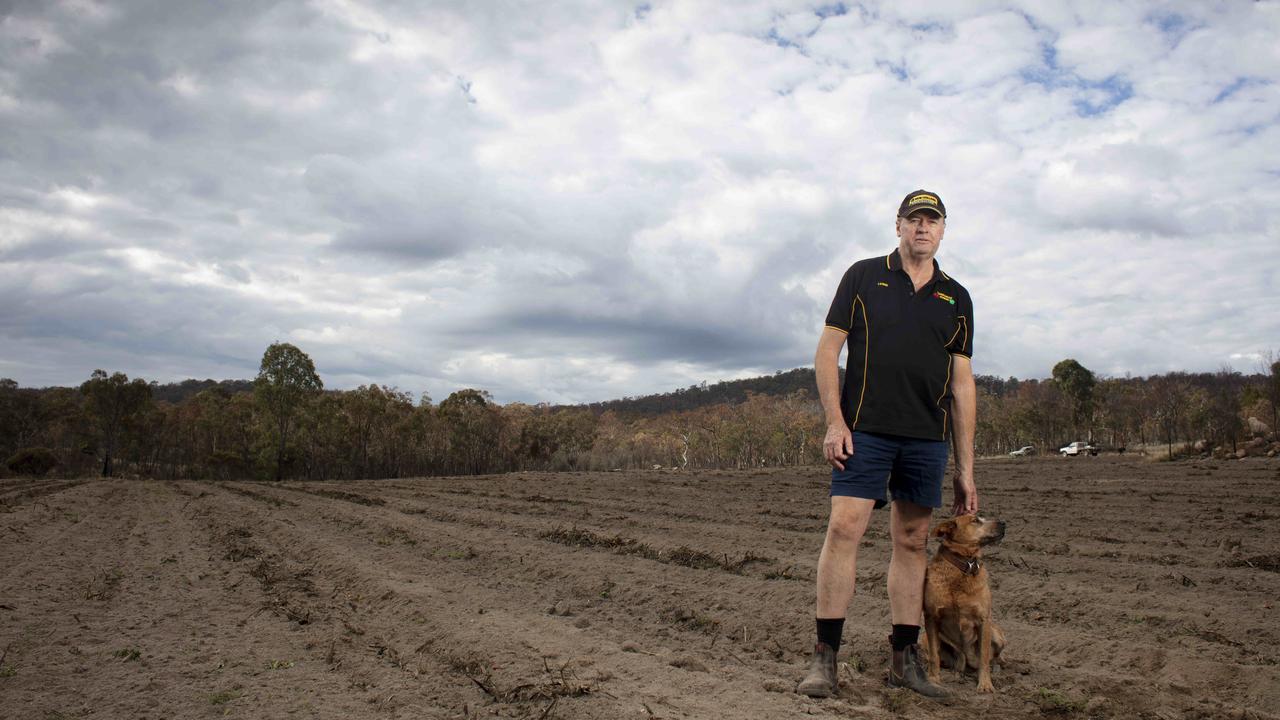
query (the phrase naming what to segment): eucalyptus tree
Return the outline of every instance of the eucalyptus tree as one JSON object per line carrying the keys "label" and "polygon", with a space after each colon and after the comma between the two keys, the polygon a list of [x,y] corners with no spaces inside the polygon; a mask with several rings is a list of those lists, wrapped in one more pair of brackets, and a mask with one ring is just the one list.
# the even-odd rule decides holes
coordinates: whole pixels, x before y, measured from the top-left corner
{"label": "eucalyptus tree", "polygon": [[275,480],[282,479],[288,436],[298,414],[305,402],[323,389],[323,384],[316,372],[313,361],[306,353],[290,343],[273,343],[265,351],[254,386],[254,395],[259,406],[271,423],[276,435],[276,457]]}
{"label": "eucalyptus tree", "polygon": [[151,386],[140,377],[130,381],[124,373],[117,372],[109,376],[102,369],[96,369],[88,380],[81,385],[80,390],[85,399],[85,407],[100,442],[103,453],[102,477],[110,477],[113,471],[113,457],[126,426],[140,417],[151,403]]}
{"label": "eucalyptus tree", "polygon": [[1094,374],[1074,359],[1068,358],[1057,363],[1052,370],[1053,381],[1071,402],[1071,410],[1073,431],[1079,428],[1081,424],[1087,424],[1092,437],[1091,421],[1093,412],[1094,392],[1096,381]]}

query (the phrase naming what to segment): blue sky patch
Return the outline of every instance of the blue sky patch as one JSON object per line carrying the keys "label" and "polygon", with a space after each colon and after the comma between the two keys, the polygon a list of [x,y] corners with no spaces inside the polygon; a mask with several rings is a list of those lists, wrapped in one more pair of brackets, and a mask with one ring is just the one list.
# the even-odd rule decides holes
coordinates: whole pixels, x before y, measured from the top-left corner
{"label": "blue sky patch", "polygon": [[821,19],[825,19],[829,17],[841,16],[848,13],[848,7],[842,2],[833,4],[821,5],[814,9],[814,13]]}
{"label": "blue sky patch", "polygon": [[1093,83],[1081,82],[1081,88],[1085,90],[1101,90],[1105,95],[1099,102],[1088,98],[1078,98],[1072,102],[1078,114],[1083,117],[1091,117],[1105,113],[1122,103],[1133,95],[1132,84],[1122,77],[1116,74],[1099,83]]}
{"label": "blue sky patch", "polygon": [[1217,104],[1231,97],[1243,88],[1257,84],[1265,84],[1247,77],[1241,77],[1237,78],[1223,89],[1211,102],[1211,104]]}

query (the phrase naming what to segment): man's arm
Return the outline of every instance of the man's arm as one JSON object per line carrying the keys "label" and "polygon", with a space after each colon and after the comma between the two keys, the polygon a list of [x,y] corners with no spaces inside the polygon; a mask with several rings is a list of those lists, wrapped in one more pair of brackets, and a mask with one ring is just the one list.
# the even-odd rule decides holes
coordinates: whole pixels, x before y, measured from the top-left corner
{"label": "man's arm", "polygon": [[838,369],[840,352],[846,342],[847,334],[829,326],[822,331],[815,357],[815,371],[820,400],[826,417],[827,430],[823,446],[824,457],[835,469],[844,470],[843,461],[853,453],[853,442],[850,430],[844,418],[841,404]]}
{"label": "man's arm", "polygon": [[969,357],[953,353],[952,386],[952,420],[954,456],[955,462],[953,515],[977,514],[978,506],[978,495],[973,475],[974,443],[976,420],[976,387]]}

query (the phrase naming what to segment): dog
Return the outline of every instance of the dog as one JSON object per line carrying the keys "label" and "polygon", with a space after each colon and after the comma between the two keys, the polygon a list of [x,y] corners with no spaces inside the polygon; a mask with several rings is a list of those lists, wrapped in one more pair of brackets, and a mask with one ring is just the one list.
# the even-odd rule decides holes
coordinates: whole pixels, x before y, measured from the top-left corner
{"label": "dog", "polygon": [[928,679],[938,684],[941,664],[945,664],[958,672],[978,671],[978,692],[994,693],[990,669],[1007,645],[1005,635],[992,619],[992,604],[988,573],[981,560],[982,547],[1000,541],[1004,535],[1006,523],[973,515],[964,515],[941,523],[933,532],[943,540],[926,569],[924,600],[926,643],[929,657]]}

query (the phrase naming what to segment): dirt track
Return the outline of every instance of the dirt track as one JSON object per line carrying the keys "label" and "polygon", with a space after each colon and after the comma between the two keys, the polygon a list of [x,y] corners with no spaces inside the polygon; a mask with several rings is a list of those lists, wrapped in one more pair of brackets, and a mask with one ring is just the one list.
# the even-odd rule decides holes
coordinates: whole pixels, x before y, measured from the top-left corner
{"label": "dirt track", "polygon": [[1275,718],[1280,707],[1280,550],[1280,462],[1260,460],[1166,464],[1106,457],[979,461],[984,514],[1009,521],[1007,540],[988,554],[997,611],[1011,642],[994,697],[976,694],[972,679],[943,674],[958,696],[943,706],[883,686],[888,620],[884,583],[887,513],[877,513],[861,552],[858,591],[846,630],[841,698],[817,702],[792,693],[812,640],[812,577],[826,517],[824,470],[544,474],[311,484],[0,480],[0,718],[320,717],[773,718],[796,716],[946,718],[966,717]]}

